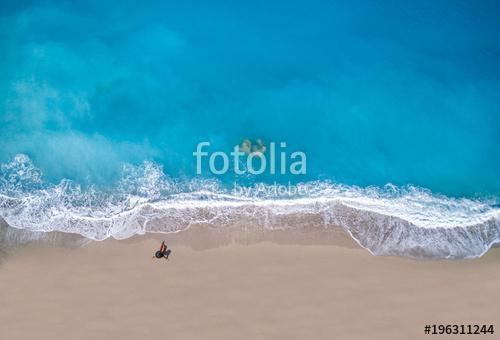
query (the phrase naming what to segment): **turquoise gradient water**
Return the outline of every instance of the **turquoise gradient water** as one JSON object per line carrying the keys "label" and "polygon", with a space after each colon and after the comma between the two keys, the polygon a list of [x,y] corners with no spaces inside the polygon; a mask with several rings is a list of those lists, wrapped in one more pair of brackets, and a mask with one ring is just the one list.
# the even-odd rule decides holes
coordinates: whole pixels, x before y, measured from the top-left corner
{"label": "turquoise gradient water", "polygon": [[148,158],[165,165],[166,172],[174,176],[194,176],[195,164],[192,154],[198,141],[211,141],[213,150],[229,151],[245,137],[288,143],[289,151],[302,150],[308,155],[308,179],[329,178],[341,183],[362,185],[411,184],[452,195],[500,194],[500,180],[500,5],[494,1],[389,2],[355,1],[257,1],[246,4],[231,1],[167,3],[159,1],[147,5],[120,1],[99,2],[15,1],[1,4],[0,67],[0,157],[4,163],[18,153],[28,154],[50,179],[58,182],[61,178],[105,182],[116,176],[123,162],[138,163]]}
{"label": "turquoise gradient water", "polygon": [[[0,162],[4,164],[3,182],[12,182],[13,170],[24,167],[10,163],[17,155],[26,155],[51,186],[65,181],[112,192],[123,179],[123,169],[150,161],[170,180],[177,182],[210,179],[230,188],[234,180],[241,184],[318,182],[350,187],[382,187],[389,183],[399,188],[418,188],[449,197],[497,201],[500,193],[500,10],[499,1],[254,1],[250,2],[189,0],[180,2],[84,1],[1,1],[0,10]],[[196,161],[192,154],[200,141],[212,143],[208,151],[230,151],[245,138],[287,143],[287,155],[299,150],[307,155],[307,175],[284,175],[236,176],[232,172],[219,177],[208,171],[206,158],[202,175],[196,175]],[[36,185],[30,179],[23,188]],[[4,184],[2,194],[10,192]]]}

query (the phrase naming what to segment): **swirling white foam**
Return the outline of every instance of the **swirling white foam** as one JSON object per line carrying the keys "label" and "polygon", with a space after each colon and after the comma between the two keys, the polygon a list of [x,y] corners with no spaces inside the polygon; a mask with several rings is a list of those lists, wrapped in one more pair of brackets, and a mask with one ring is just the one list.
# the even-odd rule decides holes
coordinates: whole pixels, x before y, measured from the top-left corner
{"label": "swirling white foam", "polygon": [[302,193],[284,197],[274,194],[269,185],[259,184],[244,192],[236,192],[226,189],[218,181],[196,179],[188,181],[175,180],[164,174],[162,167],[151,162],[145,162],[140,166],[125,165],[121,179],[112,190],[85,188],[66,179],[55,185],[44,182],[41,173],[26,155],[19,155],[11,162],[0,166],[0,214],[11,227],[33,231],[56,231],[80,234],[90,239],[101,240],[111,237],[122,239],[149,232],[177,232],[198,224],[219,228],[237,225],[270,229],[286,229],[304,226],[323,228],[343,228],[362,246],[377,255],[398,255],[419,258],[444,258],[461,259],[481,256],[494,244],[500,242],[500,211],[494,200],[457,199],[433,194],[429,191],[411,186],[400,188],[393,186],[363,188],[323,182],[301,183]]}

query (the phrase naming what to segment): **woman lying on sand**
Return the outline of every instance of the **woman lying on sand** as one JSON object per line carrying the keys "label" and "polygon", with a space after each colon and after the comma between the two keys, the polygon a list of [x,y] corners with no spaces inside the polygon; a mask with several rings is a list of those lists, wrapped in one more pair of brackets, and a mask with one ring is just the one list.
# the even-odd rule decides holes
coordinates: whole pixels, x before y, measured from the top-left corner
{"label": "woman lying on sand", "polygon": [[162,258],[169,260],[169,258],[168,258],[171,253],[171,251],[169,248],[167,251],[167,245],[166,247],[165,241],[162,241],[160,248],[155,254],[152,258],[153,260],[155,257],[159,259]]}

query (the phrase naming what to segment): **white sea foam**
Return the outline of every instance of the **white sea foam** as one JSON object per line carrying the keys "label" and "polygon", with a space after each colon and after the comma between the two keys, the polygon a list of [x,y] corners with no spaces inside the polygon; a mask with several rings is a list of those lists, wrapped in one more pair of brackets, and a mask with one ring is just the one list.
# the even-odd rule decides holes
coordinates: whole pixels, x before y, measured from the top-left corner
{"label": "white sea foam", "polygon": [[362,246],[377,255],[400,255],[421,258],[468,258],[481,256],[495,243],[500,242],[500,210],[493,201],[449,198],[414,187],[398,188],[389,184],[383,188],[363,188],[323,182],[311,182],[301,184],[307,188],[305,196],[279,197],[270,195],[234,193],[224,189],[218,181],[206,180],[176,181],[165,175],[160,166],[147,161],[140,167],[126,166],[122,178],[112,190],[85,188],[66,180],[54,185],[44,183],[40,172],[26,156],[20,155],[11,162],[1,166],[0,183],[0,214],[11,227],[33,231],[56,231],[76,233],[95,240],[103,240],[109,237],[122,239],[149,232],[177,232],[198,224],[219,228],[242,224],[269,229],[289,229],[308,224],[320,228],[343,228]]}

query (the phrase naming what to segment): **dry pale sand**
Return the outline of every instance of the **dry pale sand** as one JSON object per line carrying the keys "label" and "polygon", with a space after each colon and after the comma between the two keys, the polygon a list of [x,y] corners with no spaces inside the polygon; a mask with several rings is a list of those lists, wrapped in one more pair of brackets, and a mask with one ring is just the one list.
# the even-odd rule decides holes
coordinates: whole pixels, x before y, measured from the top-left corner
{"label": "dry pale sand", "polygon": [[[186,246],[177,237],[172,237],[173,253],[170,261],[151,260],[152,253],[158,246],[158,238],[147,236],[125,241],[94,242],[79,248],[67,248],[32,245],[10,252],[0,267],[0,339],[338,339],[422,339],[446,336],[424,335],[424,325],[431,323],[491,323],[500,328],[500,249],[494,249],[481,259],[461,262],[435,261],[419,261],[390,257],[374,257],[364,250],[346,245],[299,245],[259,242],[248,245],[235,244],[198,251]],[[478,336],[485,339],[500,338],[496,334]]]}

